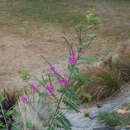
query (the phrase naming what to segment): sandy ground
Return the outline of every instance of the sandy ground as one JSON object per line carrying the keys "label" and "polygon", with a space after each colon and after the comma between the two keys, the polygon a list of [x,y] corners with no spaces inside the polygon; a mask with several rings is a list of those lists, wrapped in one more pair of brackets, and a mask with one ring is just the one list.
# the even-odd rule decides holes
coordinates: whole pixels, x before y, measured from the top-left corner
{"label": "sandy ground", "polygon": [[[45,63],[41,57],[41,55],[42,55],[51,62],[52,62],[52,64],[60,62],[62,59],[61,60],[61,55],[66,52],[66,47],[64,42],[62,38],[61,40],[61,33],[57,31],[58,32],[54,32],[53,29],[51,30],[46,30],[46,31],[39,39],[38,37],[34,39],[26,39],[17,35],[13,34],[4,35],[1,31],[0,34],[0,57],[1,55],[0,62],[0,83],[1,81],[0,87],[5,87],[9,85],[9,80],[11,83],[11,79],[15,79],[15,75],[16,77],[18,76],[18,72],[25,69],[29,69],[32,73],[33,72],[38,69],[41,68],[41,69],[45,67]],[[14,86],[9,86],[12,87]]]}

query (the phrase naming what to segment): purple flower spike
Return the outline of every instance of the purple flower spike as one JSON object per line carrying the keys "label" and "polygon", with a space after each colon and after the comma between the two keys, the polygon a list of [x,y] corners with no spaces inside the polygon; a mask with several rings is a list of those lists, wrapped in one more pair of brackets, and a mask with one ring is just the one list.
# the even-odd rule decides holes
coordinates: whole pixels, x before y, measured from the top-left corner
{"label": "purple flower spike", "polygon": [[63,79],[59,80],[60,82],[63,86],[67,85],[67,79],[64,77]]}
{"label": "purple flower spike", "polygon": [[55,67],[52,65],[50,65],[50,70],[54,72],[55,72]]}
{"label": "purple flower spike", "polygon": [[57,76],[61,76],[58,71],[57,71],[53,65],[50,65],[50,70]]}
{"label": "purple flower spike", "polygon": [[[67,79],[65,77],[61,76],[61,74],[57,71],[53,65],[50,65],[50,69],[57,77],[57,79],[64,87],[67,83]],[[45,90],[47,90],[51,93],[48,89],[48,86],[46,86],[47,89]],[[49,88],[53,88],[51,84],[49,87]]]}
{"label": "purple flower spike", "polygon": [[34,85],[36,84],[30,83],[29,86],[30,84],[30,88],[33,92],[34,91],[38,93],[40,93],[40,88],[38,88]]}
{"label": "purple flower spike", "polygon": [[69,58],[69,62],[73,65],[76,65],[77,63],[77,58],[73,56]]}
{"label": "purple flower spike", "polygon": [[48,92],[49,93],[54,96],[54,93],[55,89],[53,85],[47,84],[46,84],[45,88]]}
{"label": "purple flower spike", "polygon": [[29,104],[29,100],[27,96],[22,96],[21,99],[22,102],[28,104]]}

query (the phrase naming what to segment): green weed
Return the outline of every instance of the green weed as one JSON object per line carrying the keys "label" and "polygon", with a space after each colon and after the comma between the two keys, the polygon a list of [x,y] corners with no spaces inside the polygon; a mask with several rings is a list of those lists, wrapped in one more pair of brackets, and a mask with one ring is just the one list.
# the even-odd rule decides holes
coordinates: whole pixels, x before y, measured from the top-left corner
{"label": "green weed", "polygon": [[[114,111],[112,112],[106,112],[100,113],[98,117],[99,117],[99,120],[103,120],[106,125],[112,127],[114,127],[119,126],[124,128],[128,126],[129,124],[130,126],[130,113],[122,114],[118,114],[118,113]],[[130,102],[128,102],[122,105],[121,109],[125,109],[130,110]]]}

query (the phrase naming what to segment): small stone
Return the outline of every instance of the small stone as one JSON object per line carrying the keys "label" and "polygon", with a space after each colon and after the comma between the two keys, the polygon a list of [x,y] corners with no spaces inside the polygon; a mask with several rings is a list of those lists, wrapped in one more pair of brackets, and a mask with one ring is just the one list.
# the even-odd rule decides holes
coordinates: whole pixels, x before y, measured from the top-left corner
{"label": "small stone", "polygon": [[84,117],[89,117],[90,113],[89,112],[85,112],[87,113],[84,113]]}

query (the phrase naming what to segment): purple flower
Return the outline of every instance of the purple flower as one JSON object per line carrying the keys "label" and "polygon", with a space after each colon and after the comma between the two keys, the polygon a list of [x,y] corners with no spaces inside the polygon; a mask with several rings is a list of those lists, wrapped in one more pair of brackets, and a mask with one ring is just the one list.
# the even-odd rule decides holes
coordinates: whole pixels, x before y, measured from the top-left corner
{"label": "purple flower", "polygon": [[61,76],[58,71],[57,71],[53,65],[50,65],[50,70],[57,76]]}
{"label": "purple flower", "polygon": [[64,87],[67,83],[67,79],[65,77],[61,76],[61,74],[57,71],[53,65],[50,65],[50,69],[57,77],[57,79]]}
{"label": "purple flower", "polygon": [[40,88],[38,88],[34,85],[36,84],[30,83],[29,86],[30,84],[30,88],[33,92],[34,91],[38,93],[40,93]]}
{"label": "purple flower", "polygon": [[55,67],[52,65],[50,65],[50,70],[54,72],[55,72]]}
{"label": "purple flower", "polygon": [[27,96],[22,96],[21,99],[22,102],[28,104],[29,104],[29,100]]}
{"label": "purple flower", "polygon": [[54,96],[54,92],[55,90],[54,86],[50,84],[46,84],[45,88],[48,92],[49,93]]}
{"label": "purple flower", "polygon": [[71,56],[69,59],[69,61],[72,65],[76,65],[77,63],[77,58],[75,56]]}
{"label": "purple flower", "polygon": [[85,52],[85,50],[81,50],[80,53],[81,55],[85,55],[86,50]]}
{"label": "purple flower", "polygon": [[63,77],[65,78],[63,78],[60,80],[59,81],[63,86],[67,85],[67,78]]}

